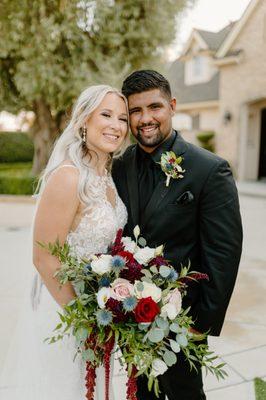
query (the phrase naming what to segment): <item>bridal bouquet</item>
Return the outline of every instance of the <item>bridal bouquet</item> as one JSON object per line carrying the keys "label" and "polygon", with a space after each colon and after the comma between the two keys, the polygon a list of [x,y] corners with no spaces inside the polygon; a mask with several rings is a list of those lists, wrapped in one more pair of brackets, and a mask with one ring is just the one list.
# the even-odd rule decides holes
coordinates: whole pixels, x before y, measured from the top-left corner
{"label": "bridal bouquet", "polygon": [[184,353],[192,368],[203,366],[219,378],[226,374],[223,369],[224,364],[214,365],[215,357],[203,340],[207,335],[194,335],[189,329],[194,326],[192,319],[188,314],[189,309],[182,309],[182,301],[190,282],[209,278],[204,274],[189,271],[188,267],[183,267],[179,274],[175,270],[163,256],[163,246],[152,248],[148,247],[137,226],[134,230],[135,240],[122,236],[122,230],[118,231],[115,241],[107,254],[99,254],[80,260],[73,254],[68,244],[61,245],[57,242],[47,246],[48,250],[60,260],[62,266],[56,275],[62,285],[69,281],[73,284],[77,297],[66,306],[60,316],[61,322],[56,326],[54,336],[48,340],[52,343],[61,339],[67,334],[73,334],[77,342],[77,352],[81,354],[86,363],[86,376],[87,400],[93,400],[97,365],[105,365],[105,385],[106,400],[109,399],[110,356],[119,348],[121,352],[120,362],[126,366],[128,375],[127,392],[127,400],[136,400],[137,387],[136,382],[137,377],[143,374],[147,376],[149,391],[153,388],[157,396],[159,392],[158,377],[177,362],[177,355],[180,351]]}

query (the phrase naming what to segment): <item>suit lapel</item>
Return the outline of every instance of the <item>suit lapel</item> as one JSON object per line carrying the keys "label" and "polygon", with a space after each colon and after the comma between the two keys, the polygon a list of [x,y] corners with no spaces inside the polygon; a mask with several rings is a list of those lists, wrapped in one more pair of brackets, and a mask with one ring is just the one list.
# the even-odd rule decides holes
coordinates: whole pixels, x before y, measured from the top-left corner
{"label": "suit lapel", "polygon": [[127,158],[125,167],[126,167],[127,182],[127,186],[129,195],[130,203],[131,214],[133,223],[133,227],[134,227],[139,224],[139,196],[138,185],[137,168],[136,151],[136,147],[137,146],[133,147],[130,154]]}
{"label": "suit lapel", "polygon": [[[176,184],[179,184],[174,179],[170,179],[170,183],[168,187],[166,187],[166,176],[163,176],[157,185],[145,210],[142,223],[143,227],[153,215],[160,205],[165,198],[167,194],[172,192]],[[178,156],[183,155],[187,149],[187,145],[183,138],[177,133],[177,136],[171,150]],[[159,174],[162,171],[158,171]]]}

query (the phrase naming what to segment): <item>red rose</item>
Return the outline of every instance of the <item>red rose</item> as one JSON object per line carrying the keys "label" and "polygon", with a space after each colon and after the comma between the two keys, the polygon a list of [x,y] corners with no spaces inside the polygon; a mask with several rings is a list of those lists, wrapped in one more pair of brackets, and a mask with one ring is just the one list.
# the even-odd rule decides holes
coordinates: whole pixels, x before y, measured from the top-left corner
{"label": "red rose", "polygon": [[147,298],[140,299],[134,311],[136,321],[140,323],[145,323],[154,321],[155,318],[157,314],[159,314],[160,310],[159,306],[157,304],[151,297],[147,297]]}

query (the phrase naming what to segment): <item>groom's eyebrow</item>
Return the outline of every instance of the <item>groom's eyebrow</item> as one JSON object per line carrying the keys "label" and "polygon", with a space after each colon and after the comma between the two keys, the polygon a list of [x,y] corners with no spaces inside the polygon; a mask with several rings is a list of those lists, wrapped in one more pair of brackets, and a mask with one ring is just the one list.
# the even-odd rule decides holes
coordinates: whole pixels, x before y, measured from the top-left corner
{"label": "groom's eyebrow", "polygon": [[[163,103],[161,102],[154,102],[150,104],[146,107],[149,108],[158,107],[162,107],[163,105]],[[140,106],[134,106],[136,107],[129,108],[129,113],[133,113],[132,112],[141,110],[144,107]]]}

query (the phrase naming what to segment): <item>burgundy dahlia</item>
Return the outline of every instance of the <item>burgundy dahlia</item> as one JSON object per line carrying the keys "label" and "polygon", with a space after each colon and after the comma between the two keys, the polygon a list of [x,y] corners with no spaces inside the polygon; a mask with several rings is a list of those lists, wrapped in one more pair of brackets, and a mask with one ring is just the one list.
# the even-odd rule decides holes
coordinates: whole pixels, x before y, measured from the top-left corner
{"label": "burgundy dahlia", "polygon": [[109,298],[107,302],[106,303],[106,308],[112,312],[113,316],[113,322],[116,323],[121,322],[125,322],[127,321],[129,317],[129,313],[127,313],[124,311],[122,302],[112,298]]}
{"label": "burgundy dahlia", "polygon": [[142,271],[141,273],[142,268],[143,267],[134,260],[133,262],[127,263],[127,268],[123,269],[120,274],[120,277],[128,280],[132,283],[133,283],[137,280],[140,280],[143,275]]}

